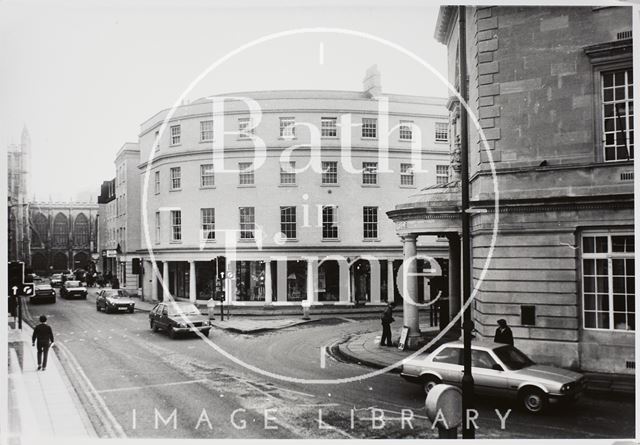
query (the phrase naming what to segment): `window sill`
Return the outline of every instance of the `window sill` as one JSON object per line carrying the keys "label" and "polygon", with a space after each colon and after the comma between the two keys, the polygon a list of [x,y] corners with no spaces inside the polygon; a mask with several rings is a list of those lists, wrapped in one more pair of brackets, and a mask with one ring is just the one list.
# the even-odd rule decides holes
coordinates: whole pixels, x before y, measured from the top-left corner
{"label": "window sill", "polygon": [[250,137],[241,137],[237,138],[237,141],[250,141],[254,138]]}
{"label": "window sill", "polygon": [[237,242],[238,241],[240,243],[255,243],[255,238],[238,238]]}
{"label": "window sill", "polygon": [[200,186],[199,189],[201,190],[214,189],[217,187],[214,185],[210,186]]}
{"label": "window sill", "polygon": [[323,238],[321,241],[321,242],[336,243],[340,242],[341,240],[338,238]]}
{"label": "window sill", "polygon": [[173,192],[177,192],[182,191],[182,188],[178,188],[176,189],[171,189],[168,191]]}
{"label": "window sill", "polygon": [[240,188],[254,188],[256,187],[255,184],[238,184],[237,187]]}
{"label": "window sill", "polygon": [[299,241],[299,239],[297,238],[282,238],[279,240],[285,243],[298,243]]}
{"label": "window sill", "polygon": [[214,142],[214,139],[210,139],[212,140],[200,140],[199,143],[201,144],[206,143],[210,143]]}
{"label": "window sill", "polygon": [[363,238],[362,242],[380,242],[382,241],[378,238]]}
{"label": "window sill", "polygon": [[378,184],[361,184],[361,187],[366,188],[380,188],[380,185]]}
{"label": "window sill", "polygon": [[294,183],[290,184],[279,184],[278,187],[288,188],[295,187],[293,188],[298,187],[298,185],[297,183]]}
{"label": "window sill", "polygon": [[216,239],[200,239],[200,243],[210,244],[214,244],[216,243]]}
{"label": "window sill", "polygon": [[182,244],[182,240],[172,240],[171,239],[170,244]]}
{"label": "window sill", "polygon": [[321,136],[321,140],[339,140],[339,138],[336,134],[336,136]]}
{"label": "window sill", "polygon": [[361,137],[361,140],[370,141],[375,141],[379,139],[376,137]]}
{"label": "window sill", "polygon": [[178,144],[170,144],[169,147],[177,147],[181,145],[181,143],[176,143]]}
{"label": "window sill", "polygon": [[418,187],[414,185],[400,185],[399,187],[403,189],[415,189]]}
{"label": "window sill", "polygon": [[442,140],[440,141],[436,140],[435,143],[438,144],[447,144],[450,142],[447,140]]}
{"label": "window sill", "polygon": [[337,183],[324,183],[319,186],[323,187],[339,187],[341,186]]}
{"label": "window sill", "polygon": [[399,142],[403,142],[408,143],[414,142],[414,140],[412,139],[398,139]]}
{"label": "window sill", "polygon": [[294,141],[298,139],[297,137],[289,137],[281,136],[277,139],[279,140],[290,141]]}

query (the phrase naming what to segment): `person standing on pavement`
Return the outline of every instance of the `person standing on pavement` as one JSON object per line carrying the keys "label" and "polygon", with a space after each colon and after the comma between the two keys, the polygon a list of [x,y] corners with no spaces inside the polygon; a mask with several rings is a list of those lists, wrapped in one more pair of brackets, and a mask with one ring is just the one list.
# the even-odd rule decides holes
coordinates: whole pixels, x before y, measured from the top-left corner
{"label": "person standing on pavement", "polygon": [[47,318],[44,314],[39,317],[40,324],[35,327],[32,336],[32,346],[35,346],[37,340],[37,352],[38,370],[46,370],[48,354],[49,349],[54,342],[52,328],[46,324]]}
{"label": "person standing on pavement", "polygon": [[383,329],[380,345],[383,346],[393,346],[392,341],[391,327],[390,326],[394,319],[392,315],[393,307],[393,303],[389,302],[386,308],[381,317]]}
{"label": "person standing on pavement", "polygon": [[513,346],[514,344],[513,336],[512,332],[505,319],[499,319],[498,322],[498,327],[495,332],[494,341],[496,343],[500,343],[507,344]]}

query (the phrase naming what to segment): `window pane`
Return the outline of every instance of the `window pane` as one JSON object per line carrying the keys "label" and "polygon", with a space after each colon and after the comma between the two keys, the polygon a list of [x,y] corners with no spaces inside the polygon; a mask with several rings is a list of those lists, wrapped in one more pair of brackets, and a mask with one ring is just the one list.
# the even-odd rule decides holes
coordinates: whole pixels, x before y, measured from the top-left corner
{"label": "window pane", "polygon": [[596,285],[597,287],[597,292],[599,293],[603,293],[608,292],[609,287],[608,284],[608,278],[606,277],[599,277],[598,276]]}
{"label": "window pane", "polygon": [[619,311],[624,312],[626,308],[626,299],[624,295],[622,295],[614,294],[613,299],[613,310],[615,311]]}
{"label": "window pane", "polygon": [[595,292],[595,279],[592,277],[585,277],[584,280],[584,292]]}
{"label": "window pane", "polygon": [[586,275],[595,275],[595,260],[591,259],[584,259],[583,262],[583,274]]}
{"label": "window pane", "polygon": [[626,288],[628,293],[635,293],[635,279],[632,277],[628,278],[627,279],[627,286]]}
{"label": "window pane", "polygon": [[613,280],[613,292],[616,293],[624,293],[625,291],[625,278],[623,277],[614,277]]}
{"label": "window pane", "polygon": [[634,236],[612,236],[612,252],[634,252]]}
{"label": "window pane", "polygon": [[609,314],[607,313],[598,312],[597,315],[597,327],[601,329],[609,329]]}
{"label": "window pane", "polygon": [[584,301],[585,306],[585,310],[595,310],[595,295],[593,294],[585,294],[584,299],[585,297],[585,303]]}
{"label": "window pane", "polygon": [[608,238],[605,236],[599,236],[597,237],[596,238],[596,253],[604,253],[608,252]]}
{"label": "window pane", "polygon": [[597,259],[596,262],[596,269],[597,275],[607,275],[607,260],[603,259]]}
{"label": "window pane", "polygon": [[608,294],[597,294],[596,300],[597,302],[597,310],[604,311],[608,311],[609,309],[609,299]]}
{"label": "window pane", "polygon": [[584,237],[583,240],[583,253],[594,253],[595,251],[595,242],[594,237]]}
{"label": "window pane", "polygon": [[624,275],[625,273],[624,266],[625,268],[625,260],[623,259],[613,259],[612,261],[613,275]]}
{"label": "window pane", "polygon": [[584,317],[585,315],[585,327],[588,328],[596,328],[596,321],[595,312],[585,312]]}

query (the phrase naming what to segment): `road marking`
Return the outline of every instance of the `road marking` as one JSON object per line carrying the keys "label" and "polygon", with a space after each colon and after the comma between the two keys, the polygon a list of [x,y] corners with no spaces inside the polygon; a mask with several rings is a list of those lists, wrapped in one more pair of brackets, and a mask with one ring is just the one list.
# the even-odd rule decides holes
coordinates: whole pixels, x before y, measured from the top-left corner
{"label": "road marking", "polygon": [[326,357],[327,351],[326,346],[322,346],[320,352],[320,366],[323,370],[326,366]]}
{"label": "road marking", "polygon": [[320,42],[319,45],[319,63],[320,65],[324,65],[324,42]]}
{"label": "road marking", "polygon": [[63,345],[58,345],[58,350],[62,352],[69,362],[69,368],[81,378],[77,379],[82,381],[90,389],[84,393],[86,393],[90,402],[94,405],[94,409],[99,412],[99,407],[106,418],[108,422],[103,419],[103,424],[111,437],[122,438],[126,438],[127,436],[122,427],[113,415],[102,398],[97,392],[95,388],[72,353]]}
{"label": "road marking", "polygon": [[337,317],[338,319],[349,322],[350,323],[355,323],[359,322],[357,320],[345,317]]}
{"label": "road marking", "polygon": [[298,404],[295,406],[308,407],[320,407],[324,406],[328,407],[337,406],[341,406],[341,404],[339,403],[319,403],[317,404]]}
{"label": "road marking", "polygon": [[185,384],[200,383],[204,383],[208,381],[208,379],[199,379],[197,380],[193,380],[177,382],[173,382],[156,384],[137,386],[118,388],[106,389],[96,391],[99,393],[109,393],[116,392],[137,390],[154,387],[160,387],[180,385]]}

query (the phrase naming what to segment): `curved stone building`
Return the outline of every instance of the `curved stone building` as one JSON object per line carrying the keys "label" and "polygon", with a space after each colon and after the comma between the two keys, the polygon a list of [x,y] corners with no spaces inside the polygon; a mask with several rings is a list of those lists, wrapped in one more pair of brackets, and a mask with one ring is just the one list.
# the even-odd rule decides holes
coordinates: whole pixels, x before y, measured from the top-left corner
{"label": "curved stone building", "polygon": [[[156,300],[168,290],[177,298],[208,299],[217,292],[226,292],[226,299],[236,305],[299,305],[303,301],[313,304],[375,304],[401,298],[394,283],[402,257],[401,243],[385,213],[421,188],[448,181],[448,117],[444,99],[341,91],[267,91],[238,93],[201,99],[178,107],[172,115],[165,109],[142,124],[139,139],[142,204],[147,218],[141,217],[141,251],[144,295]],[[446,271],[447,241],[434,236],[420,241],[419,252],[439,259]],[[166,286],[153,278],[150,248]],[[430,283],[434,288],[447,281],[438,277]],[[435,291],[423,286],[420,298]]]}

